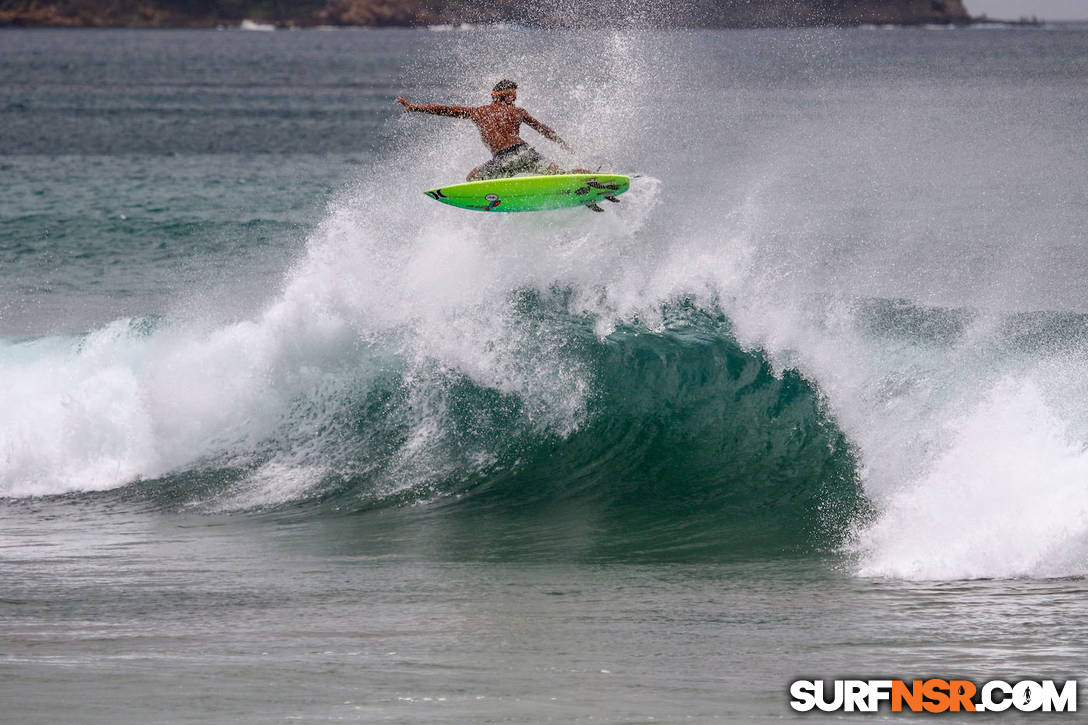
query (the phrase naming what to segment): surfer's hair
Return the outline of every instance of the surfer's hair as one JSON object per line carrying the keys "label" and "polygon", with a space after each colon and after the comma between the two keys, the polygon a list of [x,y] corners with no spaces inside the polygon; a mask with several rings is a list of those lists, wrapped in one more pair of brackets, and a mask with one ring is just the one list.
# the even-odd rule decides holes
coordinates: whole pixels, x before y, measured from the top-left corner
{"label": "surfer's hair", "polygon": [[505,79],[498,82],[494,87],[492,91],[493,94],[497,93],[501,93],[505,91],[517,89],[517,83],[511,80]]}

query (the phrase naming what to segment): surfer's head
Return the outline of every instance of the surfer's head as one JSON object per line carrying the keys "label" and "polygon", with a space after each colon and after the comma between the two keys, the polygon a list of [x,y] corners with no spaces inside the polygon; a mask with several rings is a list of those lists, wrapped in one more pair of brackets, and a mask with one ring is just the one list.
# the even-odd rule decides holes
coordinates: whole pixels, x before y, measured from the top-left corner
{"label": "surfer's head", "polygon": [[491,95],[494,100],[508,103],[512,103],[516,100],[517,88],[516,82],[505,79],[498,82],[493,89]]}

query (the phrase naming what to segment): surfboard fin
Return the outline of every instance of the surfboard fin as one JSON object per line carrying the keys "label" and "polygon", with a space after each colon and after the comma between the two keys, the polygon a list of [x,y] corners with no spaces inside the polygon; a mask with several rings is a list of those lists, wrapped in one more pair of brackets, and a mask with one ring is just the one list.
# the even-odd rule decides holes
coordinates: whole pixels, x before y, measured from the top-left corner
{"label": "surfboard fin", "polygon": [[620,203],[620,200],[613,196],[605,196],[604,199],[610,202],[615,203]]}
{"label": "surfboard fin", "polygon": [[595,212],[602,212],[605,210],[596,203],[584,204],[587,208]]}

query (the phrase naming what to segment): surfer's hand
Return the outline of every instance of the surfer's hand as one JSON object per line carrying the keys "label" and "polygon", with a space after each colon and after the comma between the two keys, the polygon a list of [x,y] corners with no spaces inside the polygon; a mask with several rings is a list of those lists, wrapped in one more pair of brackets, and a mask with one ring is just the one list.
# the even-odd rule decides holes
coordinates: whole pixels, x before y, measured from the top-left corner
{"label": "surfer's hand", "polygon": [[397,97],[395,100],[404,107],[404,111],[406,113],[412,111],[412,104],[406,99],[402,97]]}

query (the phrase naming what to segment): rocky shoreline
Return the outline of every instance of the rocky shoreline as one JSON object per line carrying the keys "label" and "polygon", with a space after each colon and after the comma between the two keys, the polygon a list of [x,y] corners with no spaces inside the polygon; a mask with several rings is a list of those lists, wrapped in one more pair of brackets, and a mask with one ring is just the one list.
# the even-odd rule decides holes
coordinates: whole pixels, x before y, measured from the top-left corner
{"label": "rocky shoreline", "polygon": [[557,27],[595,25],[649,27],[708,27],[741,28],[877,25],[968,24],[974,21],[960,0],[691,0],[674,4],[642,0],[584,10],[572,3],[566,6],[541,0],[493,0],[487,3],[458,0],[224,0],[0,0],[0,26],[43,27],[130,27],[159,28],[236,26],[247,20],[285,28],[328,26],[402,27],[470,23],[513,23],[532,26]]}

